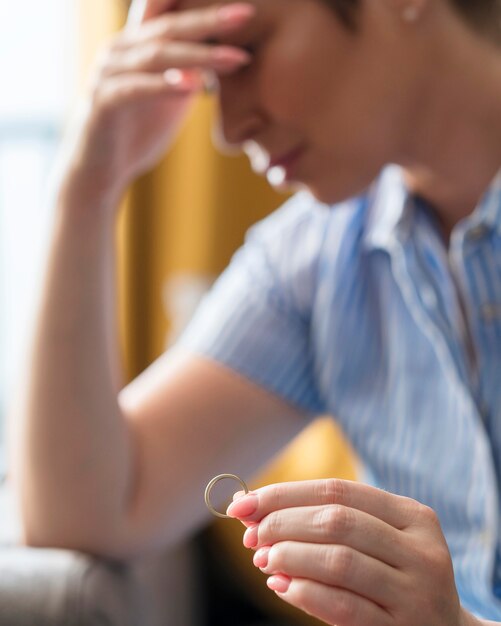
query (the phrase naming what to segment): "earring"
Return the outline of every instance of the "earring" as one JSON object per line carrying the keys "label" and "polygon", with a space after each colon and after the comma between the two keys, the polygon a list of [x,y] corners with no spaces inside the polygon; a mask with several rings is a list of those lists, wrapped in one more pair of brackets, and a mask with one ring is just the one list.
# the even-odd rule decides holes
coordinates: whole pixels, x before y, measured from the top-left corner
{"label": "earring", "polygon": [[411,23],[416,22],[419,16],[419,8],[414,5],[409,5],[403,10],[402,14],[402,18],[404,22]]}

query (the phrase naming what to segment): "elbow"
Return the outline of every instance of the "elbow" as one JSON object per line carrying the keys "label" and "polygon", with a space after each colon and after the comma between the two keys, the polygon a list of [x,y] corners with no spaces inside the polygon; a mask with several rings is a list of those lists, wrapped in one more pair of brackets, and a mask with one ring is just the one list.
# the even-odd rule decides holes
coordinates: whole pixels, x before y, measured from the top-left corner
{"label": "elbow", "polygon": [[20,545],[28,548],[52,550],[62,550],[81,553],[82,554],[97,559],[124,563],[132,559],[135,555],[125,549],[110,542],[105,542],[86,537],[54,535],[54,536],[47,533],[29,533],[25,531],[20,538]]}
{"label": "elbow", "polygon": [[22,520],[20,527],[19,544],[25,547],[39,549],[64,550],[78,552],[96,558],[122,562],[127,561],[136,556],[125,543],[117,540],[120,534],[116,532],[112,533],[102,529],[98,533],[94,533],[87,529],[78,528],[73,525],[66,527],[32,523]]}
{"label": "elbow", "polygon": [[19,540],[21,545],[30,548],[75,551],[95,558],[124,563],[144,557],[148,551],[144,546],[137,546],[123,536],[123,532],[116,528],[107,530],[102,527],[98,533],[72,526],[68,528],[57,527],[45,528],[40,525],[23,523],[21,527],[21,531]]}

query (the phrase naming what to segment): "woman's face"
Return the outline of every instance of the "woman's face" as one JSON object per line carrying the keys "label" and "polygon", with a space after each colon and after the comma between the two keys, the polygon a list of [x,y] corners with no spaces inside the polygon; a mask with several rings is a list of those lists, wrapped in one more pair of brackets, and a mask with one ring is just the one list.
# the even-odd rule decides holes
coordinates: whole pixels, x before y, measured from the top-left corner
{"label": "woman's face", "polygon": [[[218,42],[249,48],[254,58],[250,65],[232,75],[220,78],[221,129],[224,140],[231,145],[242,145],[256,170],[268,175],[270,182],[283,190],[306,186],[323,202],[336,202],[361,191],[374,179],[382,165],[392,160],[400,149],[400,139],[408,123],[411,106],[416,94],[408,72],[414,61],[403,42],[402,26],[386,0],[362,3],[357,32],[353,34],[341,24],[332,9],[320,0],[249,0],[256,8],[256,15],[241,31]],[[182,0],[180,9],[188,9],[212,4],[205,0]]]}

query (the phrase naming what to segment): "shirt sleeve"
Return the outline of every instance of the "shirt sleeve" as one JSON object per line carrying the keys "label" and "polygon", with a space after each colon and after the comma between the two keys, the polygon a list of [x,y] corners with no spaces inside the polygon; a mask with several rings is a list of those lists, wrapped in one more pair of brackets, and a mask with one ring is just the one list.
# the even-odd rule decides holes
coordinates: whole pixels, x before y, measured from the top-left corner
{"label": "shirt sleeve", "polygon": [[309,194],[301,193],[294,197],[276,212],[250,229],[244,244],[202,302],[194,317],[178,341],[177,347],[205,356],[223,364],[313,416],[325,412],[325,404],[319,394],[315,379],[313,345],[311,338],[311,313],[315,291],[318,260],[324,233],[325,212]]}

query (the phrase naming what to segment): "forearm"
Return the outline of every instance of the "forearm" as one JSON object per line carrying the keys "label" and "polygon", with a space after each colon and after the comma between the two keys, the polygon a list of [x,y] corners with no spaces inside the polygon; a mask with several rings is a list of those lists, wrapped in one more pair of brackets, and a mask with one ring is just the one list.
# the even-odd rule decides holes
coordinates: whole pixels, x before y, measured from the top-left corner
{"label": "forearm", "polygon": [[76,206],[74,199],[62,195],[59,203],[53,238],[28,357],[18,394],[15,413],[14,474],[20,496],[26,541],[35,545],[47,545],[99,550],[99,542],[116,533],[126,505],[130,471],[130,443],[128,433],[116,399],[120,374],[117,370],[118,350],[114,304],[114,227],[112,211],[97,210],[95,206]]}

